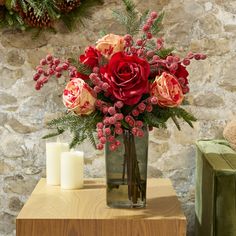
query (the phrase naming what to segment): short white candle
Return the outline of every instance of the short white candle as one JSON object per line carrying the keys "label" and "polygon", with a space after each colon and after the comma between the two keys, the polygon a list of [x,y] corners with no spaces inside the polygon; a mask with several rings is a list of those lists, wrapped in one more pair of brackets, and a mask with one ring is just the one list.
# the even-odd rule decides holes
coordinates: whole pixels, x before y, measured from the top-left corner
{"label": "short white candle", "polygon": [[84,159],[84,153],[82,152],[76,151],[73,151],[69,152],[63,152],[61,155],[61,188],[64,189],[78,189],[83,187],[83,179]]}
{"label": "short white candle", "polygon": [[63,152],[67,152],[69,151],[69,147],[68,143],[53,142],[51,143],[46,143],[46,170],[47,184],[50,185],[60,185],[60,175],[61,167],[60,169],[61,161],[61,153]]}

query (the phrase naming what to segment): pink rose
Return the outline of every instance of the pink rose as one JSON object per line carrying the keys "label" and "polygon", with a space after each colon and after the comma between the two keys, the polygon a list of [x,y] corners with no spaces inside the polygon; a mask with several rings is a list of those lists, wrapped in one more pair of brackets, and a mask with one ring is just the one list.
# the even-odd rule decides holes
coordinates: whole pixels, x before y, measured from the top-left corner
{"label": "pink rose", "polygon": [[97,41],[96,49],[101,52],[102,55],[109,59],[113,56],[112,55],[118,52],[122,52],[124,50],[124,46],[125,46],[123,37],[122,37],[118,35],[113,34],[109,34],[105,36]]}
{"label": "pink rose", "polygon": [[93,91],[89,85],[79,78],[73,78],[66,86],[66,87],[63,94],[63,102],[66,107],[71,111],[74,111],[76,114],[81,115],[88,115],[92,113],[95,109],[96,96]]}
{"label": "pink rose", "polygon": [[162,107],[175,107],[179,106],[182,102],[184,97],[183,92],[181,86],[177,80],[174,76],[165,72],[163,72],[161,76],[156,78],[154,82],[151,86],[151,95],[157,98],[158,100],[158,105]]}

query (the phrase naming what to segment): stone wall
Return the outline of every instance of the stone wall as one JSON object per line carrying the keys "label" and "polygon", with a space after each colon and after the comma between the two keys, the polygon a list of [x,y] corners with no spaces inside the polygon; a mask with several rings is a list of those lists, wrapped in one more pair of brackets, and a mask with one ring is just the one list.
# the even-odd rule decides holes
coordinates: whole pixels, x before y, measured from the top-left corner
{"label": "stone wall", "polygon": [[[190,78],[191,90],[188,100],[190,104],[187,108],[195,114],[198,119],[193,130],[182,123],[182,133],[178,131],[170,121],[168,130],[154,130],[150,135],[149,176],[156,177],[171,177],[189,221],[189,235],[193,235],[194,211],[194,187],[195,153],[194,141],[201,138],[221,138],[223,128],[227,120],[231,119],[236,113],[236,81],[235,77],[236,63],[236,2],[232,0],[178,0],[147,0],[143,1],[138,0],[138,8],[142,11],[148,7],[160,11],[163,7],[166,13],[164,21],[164,37],[169,45],[174,45],[182,55],[189,50],[196,51],[205,51],[209,57],[205,62],[195,62],[190,66],[191,74]],[[95,9],[92,20],[87,23],[86,29],[79,29],[71,34],[60,26],[58,34],[49,33],[40,35],[36,40],[32,40],[32,34],[16,32],[9,30],[0,31],[0,235],[14,235],[14,221],[16,216],[39,179],[45,175],[45,142],[40,138],[47,132],[44,123],[63,109],[56,81],[50,83],[40,92],[36,92],[33,88],[34,84],[32,80],[33,69],[41,57],[50,52],[55,55],[67,57],[80,52],[87,44],[92,43],[97,39],[99,31],[105,29],[109,31],[118,33],[123,31],[122,27],[117,25],[112,19],[111,9],[121,6],[120,0],[105,0],[104,6]],[[105,175],[103,154],[91,150],[87,145],[82,145],[86,153],[86,159],[85,176],[100,177]]]}

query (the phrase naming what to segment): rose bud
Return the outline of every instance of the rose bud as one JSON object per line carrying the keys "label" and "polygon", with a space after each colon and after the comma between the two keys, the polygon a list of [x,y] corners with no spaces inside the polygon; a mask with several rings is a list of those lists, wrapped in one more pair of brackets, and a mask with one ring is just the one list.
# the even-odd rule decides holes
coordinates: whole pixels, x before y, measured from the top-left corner
{"label": "rose bud", "polygon": [[79,115],[88,115],[92,113],[95,110],[96,96],[91,87],[81,79],[79,78],[73,78],[67,85],[63,94],[63,102],[66,107],[71,111]]}
{"label": "rose bud", "polygon": [[161,76],[156,78],[154,82],[151,86],[151,94],[152,96],[157,98],[157,102],[159,106],[164,107],[174,107],[179,106],[182,102],[184,97],[183,92],[181,86],[177,80],[174,76],[165,72],[163,72]]}
{"label": "rose bud", "polygon": [[109,59],[113,56],[112,55],[118,52],[122,52],[124,49],[125,45],[124,38],[118,35],[113,34],[109,34],[100,39],[96,42],[96,49],[101,52],[102,55]]}

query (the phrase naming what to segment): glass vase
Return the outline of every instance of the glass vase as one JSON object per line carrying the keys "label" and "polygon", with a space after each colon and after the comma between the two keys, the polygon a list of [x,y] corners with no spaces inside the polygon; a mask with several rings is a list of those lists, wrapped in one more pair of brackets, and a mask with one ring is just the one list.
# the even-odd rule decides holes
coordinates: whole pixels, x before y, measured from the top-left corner
{"label": "glass vase", "polygon": [[130,130],[125,129],[123,134],[116,137],[121,143],[118,149],[114,151],[109,150],[109,143],[106,144],[106,149],[105,153],[106,157],[106,168],[107,186],[106,190],[107,196],[107,206],[114,208],[144,208],[146,205],[146,191],[147,177],[148,135],[148,131],[146,127],[143,129],[144,133],[144,137],[138,137],[134,136]]}

